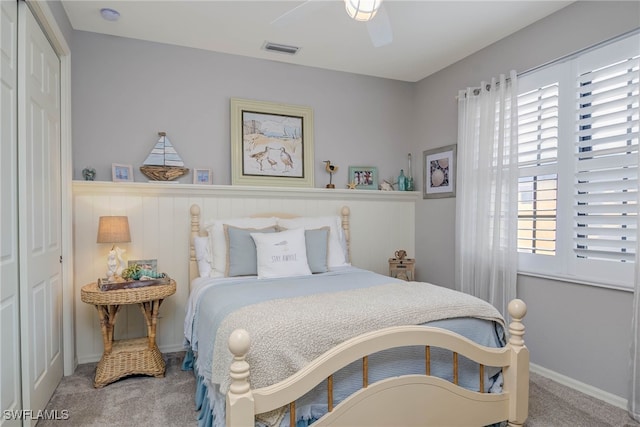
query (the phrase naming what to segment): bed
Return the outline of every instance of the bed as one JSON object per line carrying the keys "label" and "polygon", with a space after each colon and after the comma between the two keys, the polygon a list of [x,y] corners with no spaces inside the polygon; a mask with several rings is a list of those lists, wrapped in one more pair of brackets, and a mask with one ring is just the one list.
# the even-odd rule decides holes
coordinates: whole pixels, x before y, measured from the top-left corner
{"label": "bed", "polygon": [[524,424],[528,410],[529,355],[523,339],[526,305],[518,299],[508,304],[511,323],[507,326],[495,308],[471,296],[426,283],[401,281],[350,266],[349,208],[343,207],[337,216],[308,218],[282,214],[262,214],[249,218],[202,222],[198,204],[191,207],[189,263],[191,289],[185,320],[185,344],[188,349],[183,368],[193,368],[197,378],[196,404],[200,412],[200,426],[303,426],[474,425],[481,426],[505,422],[514,426]]}

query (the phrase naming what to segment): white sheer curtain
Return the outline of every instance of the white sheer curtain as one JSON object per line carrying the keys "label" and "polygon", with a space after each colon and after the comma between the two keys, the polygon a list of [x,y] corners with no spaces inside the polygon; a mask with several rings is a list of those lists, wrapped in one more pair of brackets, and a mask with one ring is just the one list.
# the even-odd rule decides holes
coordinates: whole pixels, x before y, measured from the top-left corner
{"label": "white sheer curtain", "polygon": [[517,74],[512,70],[509,80],[503,75],[487,84],[483,82],[480,88],[460,91],[458,98],[459,115],[458,134],[458,164],[457,171],[455,269],[457,289],[480,298],[492,304],[506,316],[508,302],[515,297],[517,273],[517,207],[518,185],[517,118]]}

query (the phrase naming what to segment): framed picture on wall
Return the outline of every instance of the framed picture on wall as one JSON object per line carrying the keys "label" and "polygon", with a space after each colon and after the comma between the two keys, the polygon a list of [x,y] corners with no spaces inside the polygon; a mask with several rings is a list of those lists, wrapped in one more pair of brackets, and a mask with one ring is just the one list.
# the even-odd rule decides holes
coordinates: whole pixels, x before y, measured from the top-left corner
{"label": "framed picture on wall", "polygon": [[423,199],[434,198],[438,198],[455,197],[456,163],[457,146],[455,144],[430,150],[423,151]]}
{"label": "framed picture on wall", "polygon": [[349,166],[349,183],[355,184],[355,189],[369,189],[378,190],[378,172],[376,167],[364,166]]}
{"label": "framed picture on wall", "polygon": [[117,182],[133,182],[133,170],[131,165],[112,163],[112,181]]}
{"label": "framed picture on wall", "polygon": [[231,98],[231,151],[232,185],[282,186],[297,187],[314,187],[313,144],[313,113],[310,107]]}
{"label": "framed picture on wall", "polygon": [[212,176],[211,169],[194,169],[193,174],[193,183],[196,184],[212,184]]}

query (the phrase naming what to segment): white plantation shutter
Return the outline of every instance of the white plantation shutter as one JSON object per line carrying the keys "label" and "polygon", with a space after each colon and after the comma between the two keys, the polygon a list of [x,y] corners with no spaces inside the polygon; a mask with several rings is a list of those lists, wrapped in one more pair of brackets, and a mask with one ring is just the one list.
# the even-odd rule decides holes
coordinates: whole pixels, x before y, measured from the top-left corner
{"label": "white plantation shutter", "polygon": [[636,33],[585,51],[519,77],[519,224],[518,235],[519,271],[619,288],[632,289],[636,254],[638,203],[638,176],[640,105],[640,31]]}
{"label": "white plantation shutter", "polygon": [[558,82],[553,83],[518,95],[518,159],[519,163],[518,232],[518,251],[522,252],[549,255],[555,255],[556,227],[558,132]]}
{"label": "white plantation shutter", "polygon": [[614,52],[618,58],[608,60],[606,65],[585,70],[591,61],[584,61],[577,77],[577,131],[575,141],[574,246],[574,253],[581,258],[631,262],[635,261],[638,163],[639,99],[640,57],[636,50],[635,55]]}

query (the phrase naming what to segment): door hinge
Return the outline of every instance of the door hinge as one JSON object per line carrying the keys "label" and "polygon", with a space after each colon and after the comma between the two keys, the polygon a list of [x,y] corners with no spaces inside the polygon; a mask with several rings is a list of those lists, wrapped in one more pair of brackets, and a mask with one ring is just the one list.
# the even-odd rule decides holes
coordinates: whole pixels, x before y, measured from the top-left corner
{"label": "door hinge", "polygon": [[63,257],[62,259],[62,255],[60,255],[59,260],[60,263],[62,263]]}

